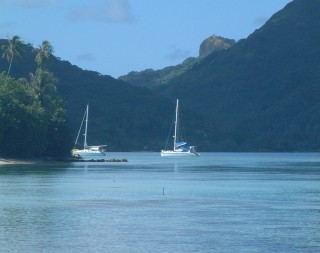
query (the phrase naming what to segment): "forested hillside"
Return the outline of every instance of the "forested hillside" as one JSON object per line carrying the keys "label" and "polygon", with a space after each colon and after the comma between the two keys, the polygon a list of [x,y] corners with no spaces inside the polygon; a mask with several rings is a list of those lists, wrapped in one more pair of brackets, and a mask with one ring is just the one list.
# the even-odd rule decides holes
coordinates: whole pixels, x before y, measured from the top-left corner
{"label": "forested hillside", "polygon": [[319,150],[320,146],[320,37],[319,29],[320,25],[320,1],[308,0],[295,0],[273,16],[264,26],[257,30],[246,39],[240,41],[227,50],[208,56],[205,60],[183,75],[169,83],[164,87],[159,87],[158,92],[172,98],[179,96],[189,106],[215,120],[223,130],[218,145],[219,149],[245,151],[249,150],[294,151]]}
{"label": "forested hillside", "polygon": [[[230,48],[210,54],[197,63],[152,91],[148,89],[131,85],[123,81],[91,71],[85,71],[52,55],[47,59],[46,66],[48,76],[52,76],[58,92],[66,103],[66,108],[54,93],[59,108],[67,110],[67,122],[71,132],[71,136],[75,139],[87,103],[90,103],[88,144],[107,144],[110,151],[152,150],[157,151],[164,147],[173,115],[176,98],[180,98],[186,134],[192,144],[198,145],[200,151],[312,151],[320,149],[320,21],[320,1],[308,0],[294,0],[270,19],[267,23],[247,38],[239,41]],[[1,106],[10,105],[16,103],[21,90],[25,89],[26,83],[32,83],[31,72],[35,78],[40,65],[34,60],[37,54],[31,45],[24,44],[24,52],[13,60],[10,73],[11,78],[6,75],[9,63],[5,58],[0,58],[0,72],[4,72],[1,77]],[[16,108],[27,108],[21,116],[19,110],[1,114],[0,141],[9,145],[9,139],[19,137],[22,141],[29,131],[20,129],[15,131],[2,125],[23,119],[23,126],[32,128],[32,124],[46,115],[45,120],[50,119],[51,115],[43,106],[36,110],[36,98],[26,96]],[[55,135],[57,127],[49,127],[49,121],[45,121],[44,129],[51,129],[51,133],[39,127],[39,135],[35,136],[34,142],[26,142],[24,147],[41,143],[58,143],[62,138]],[[145,84],[155,76],[146,75]],[[19,91],[10,91],[9,87],[14,87]],[[4,45],[7,40],[1,40],[0,44]],[[2,115],[11,115],[8,119]],[[17,80],[23,76],[25,80]],[[6,149],[2,145],[1,152]],[[45,150],[53,150],[41,146]]]}
{"label": "forested hillside", "polygon": [[[67,103],[69,124],[74,133],[78,131],[85,108],[86,103],[90,103],[88,143],[92,145],[95,144],[104,144],[108,145],[107,150],[112,151],[132,151],[151,150],[158,151],[164,147],[174,112],[175,104],[175,98],[172,100],[156,94],[145,88],[135,87],[123,81],[117,80],[109,76],[104,76],[92,71],[85,71],[67,62],[52,61],[50,68],[56,74],[60,81],[58,90]],[[211,149],[210,143],[205,144],[206,140],[205,136],[210,122],[206,122],[201,115],[196,115],[184,109],[183,114],[184,120],[187,128],[192,128],[199,122],[203,122],[203,127],[198,128],[198,130],[188,134],[189,140],[202,142],[204,148],[207,144],[207,149]]]}
{"label": "forested hillside", "polygon": [[[164,148],[168,134],[175,106],[175,99],[171,100],[159,95],[157,95],[147,89],[138,87],[134,87],[123,81],[117,80],[109,76],[105,76],[93,71],[86,71],[66,61],[62,61],[51,54],[46,65],[49,70],[57,77],[57,89],[63,99],[65,100],[67,112],[67,120],[72,137],[75,141],[85,109],[86,104],[90,104],[89,120],[88,141],[88,145],[104,144],[108,145],[107,150],[112,151],[153,150],[159,151],[160,149]],[[195,131],[188,132],[189,141],[195,141],[204,148],[211,149],[211,143],[206,140],[205,135],[210,134],[207,130],[211,123],[200,116],[186,110],[182,112],[187,130],[202,122],[201,126]],[[23,77],[28,78],[30,74],[36,71],[35,53],[33,47],[25,44],[23,53],[13,61],[10,75],[17,78]],[[8,63],[4,58],[0,58],[0,71],[6,71]],[[1,44],[6,43],[6,40],[1,40]]]}
{"label": "forested hillside", "polygon": [[205,57],[209,55],[226,49],[232,46],[235,42],[234,40],[221,37],[220,36],[212,35],[203,41],[200,45],[199,52],[199,56],[195,57],[190,57],[186,59],[180,64],[173,66],[166,67],[162,69],[158,70],[149,69],[142,71],[133,71],[123,76],[121,76],[117,79],[125,81],[135,86],[144,87],[152,90],[162,85],[167,83],[173,79],[187,72],[194,66],[202,61]]}

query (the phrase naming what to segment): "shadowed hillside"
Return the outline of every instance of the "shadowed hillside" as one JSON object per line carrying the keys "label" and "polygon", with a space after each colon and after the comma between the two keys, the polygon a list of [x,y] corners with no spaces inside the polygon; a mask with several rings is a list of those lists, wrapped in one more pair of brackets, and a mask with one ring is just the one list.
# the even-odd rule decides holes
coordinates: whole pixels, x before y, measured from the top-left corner
{"label": "shadowed hillside", "polygon": [[295,0],[273,16],[264,26],[257,30],[246,39],[240,41],[227,50],[210,55],[188,72],[172,81],[164,87],[159,87],[158,92],[172,98],[179,96],[189,106],[215,120],[223,131],[224,138],[218,145],[221,149],[234,150],[285,150],[318,150],[320,145],[320,35],[319,31],[320,23],[320,1],[306,0]]}
{"label": "shadowed hillside", "polygon": [[[75,139],[85,110],[86,104],[90,104],[89,120],[88,141],[88,145],[103,144],[108,144],[107,151],[150,150],[160,151],[165,145],[175,106],[175,102],[161,96],[155,94],[147,89],[133,86],[123,81],[117,80],[109,76],[105,76],[93,71],[85,71],[74,65],[53,56],[51,56],[47,64],[47,68],[56,75],[59,81],[57,87],[58,90],[67,103],[67,117],[73,138]],[[20,57],[16,58],[13,62],[10,74],[17,78],[24,77],[28,79],[30,73],[35,71],[36,65],[34,60],[35,54],[31,45],[25,45],[24,52]],[[201,128],[188,133],[189,140],[197,140],[198,144],[207,149],[211,149],[210,144],[206,140],[204,127],[207,124],[202,124]],[[202,116],[197,116],[185,110],[185,118],[186,128],[193,128],[197,122],[203,122]],[[0,60],[0,71],[6,71],[8,67],[8,62],[2,58]],[[5,40],[0,40],[1,45],[7,42]]]}
{"label": "shadowed hillside", "polygon": [[[136,87],[125,82],[91,71],[86,71],[52,56],[47,66],[59,79],[58,90],[67,103],[69,124],[75,137],[87,103],[90,103],[89,128],[89,144],[108,144],[109,150],[159,150],[163,148],[173,114],[175,98],[179,98],[183,109],[183,116],[189,140],[192,144],[198,145],[200,151],[304,151],[319,150],[320,136],[320,15],[320,1],[308,0],[294,0],[270,19],[266,24],[247,38],[238,42],[228,49],[210,54],[202,60],[160,86],[153,91],[143,88]],[[30,45],[26,45],[26,53],[14,61],[10,74],[16,77],[26,77],[35,70],[34,56]],[[0,70],[4,72],[9,64],[1,57]]]}

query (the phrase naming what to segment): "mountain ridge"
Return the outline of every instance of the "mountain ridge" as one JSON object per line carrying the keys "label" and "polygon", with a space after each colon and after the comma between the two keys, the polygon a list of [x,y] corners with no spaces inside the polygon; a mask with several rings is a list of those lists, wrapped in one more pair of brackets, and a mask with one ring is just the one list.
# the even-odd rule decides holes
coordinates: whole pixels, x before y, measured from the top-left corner
{"label": "mountain ridge", "polygon": [[[225,139],[229,141],[228,147],[232,150],[274,150],[279,151],[283,150],[292,151],[319,150],[319,137],[318,130],[319,125],[316,119],[320,119],[320,115],[315,111],[320,110],[318,99],[320,94],[319,75],[319,65],[320,51],[319,47],[320,37],[317,29],[320,19],[317,14],[320,9],[320,2],[295,0],[287,5],[284,9],[274,14],[266,24],[251,34],[247,39],[243,39],[227,50],[207,57],[203,61],[186,73],[178,77],[157,90],[160,94],[170,97],[178,96],[184,100],[186,104],[214,119],[226,130]],[[220,146],[224,146],[222,139]]]}
{"label": "mountain ridge", "polygon": [[[86,104],[90,103],[90,108],[88,138],[88,145],[108,144],[108,151],[139,151],[143,150],[152,151],[159,150],[164,148],[171,120],[171,116],[176,103],[143,87],[135,87],[123,81],[115,79],[107,75],[103,75],[94,71],[83,70],[67,61],[63,61],[52,55],[47,63],[47,68],[58,78],[59,82],[57,89],[61,96],[67,103],[67,117],[69,126],[74,140],[77,134],[82,119]],[[13,61],[11,75],[16,78],[24,78],[29,79],[29,73],[33,73],[37,67],[34,60],[35,56],[33,48],[30,44],[25,44],[24,54]],[[186,109],[186,121],[192,129],[195,121],[199,121],[200,116],[195,116]],[[197,139],[201,143],[203,129],[189,135],[190,140]],[[6,71],[8,64],[2,57],[0,60],[0,71]],[[0,44],[6,43],[6,40],[0,40]]]}
{"label": "mountain ridge", "polygon": [[[126,82],[91,71],[85,71],[65,61],[60,61],[54,56],[47,66],[61,80],[58,89],[68,105],[69,123],[75,137],[86,104],[90,102],[89,140],[94,144],[109,144],[109,151],[159,150],[163,148],[170,124],[176,98],[180,99],[190,143],[197,145],[200,151],[316,151],[320,149],[320,46],[320,35],[318,31],[320,24],[320,2],[309,0],[294,0],[281,10],[273,15],[263,26],[255,31],[245,39],[239,41],[227,49],[209,55],[186,71],[152,90],[142,87],[136,87]],[[12,68],[13,76],[28,78],[28,73],[33,71],[34,59],[32,53],[28,51],[29,57],[14,61]],[[5,70],[7,66],[6,60],[0,59],[0,69]]]}
{"label": "mountain ridge", "polygon": [[186,59],[181,63],[177,65],[173,66],[169,66],[159,70],[147,69],[139,72],[137,71],[132,71],[125,75],[119,77],[118,80],[122,80],[127,82],[135,86],[145,87],[150,89],[154,89],[164,84],[188,71],[193,67],[199,63],[206,57],[211,54],[224,50],[232,46],[236,42],[232,39],[222,38],[221,36],[213,35],[207,38],[200,44],[199,51],[199,56],[195,57],[190,57]]}

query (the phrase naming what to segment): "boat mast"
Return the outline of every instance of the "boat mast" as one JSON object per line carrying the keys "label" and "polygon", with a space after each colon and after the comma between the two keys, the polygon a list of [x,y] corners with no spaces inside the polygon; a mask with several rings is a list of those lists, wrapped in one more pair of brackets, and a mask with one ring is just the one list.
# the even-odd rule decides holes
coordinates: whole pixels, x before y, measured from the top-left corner
{"label": "boat mast", "polygon": [[175,126],[174,141],[174,151],[176,151],[176,145],[177,135],[178,119],[178,114],[179,100],[177,99],[176,109],[176,113]]}
{"label": "boat mast", "polygon": [[85,127],[84,142],[84,147],[85,149],[88,145],[87,144],[87,131],[88,121],[89,105],[87,105],[86,112],[86,122]]}

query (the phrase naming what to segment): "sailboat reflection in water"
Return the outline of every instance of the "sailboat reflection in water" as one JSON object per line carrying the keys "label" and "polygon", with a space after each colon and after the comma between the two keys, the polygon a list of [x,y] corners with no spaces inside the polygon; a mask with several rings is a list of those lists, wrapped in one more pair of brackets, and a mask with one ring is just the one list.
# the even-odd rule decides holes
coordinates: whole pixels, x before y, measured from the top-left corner
{"label": "sailboat reflection in water", "polygon": [[78,133],[74,147],[77,145],[78,140],[84,121],[85,121],[84,143],[83,149],[75,149],[77,148],[72,149],[72,156],[77,159],[86,160],[84,161],[99,160],[105,160],[107,155],[105,152],[105,149],[106,145],[90,146],[87,145],[87,137],[88,121],[89,109],[89,105],[87,105],[81,125]]}
{"label": "sailboat reflection in water", "polygon": [[177,157],[184,156],[199,156],[200,154],[196,152],[196,150],[195,146],[191,146],[187,145],[187,143],[183,141],[180,135],[179,111],[179,100],[177,99],[175,115],[175,124],[174,137],[173,135],[174,141],[173,145],[173,150],[161,150],[161,156],[173,156]]}

